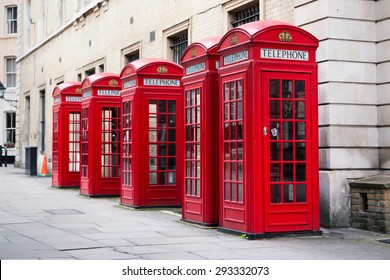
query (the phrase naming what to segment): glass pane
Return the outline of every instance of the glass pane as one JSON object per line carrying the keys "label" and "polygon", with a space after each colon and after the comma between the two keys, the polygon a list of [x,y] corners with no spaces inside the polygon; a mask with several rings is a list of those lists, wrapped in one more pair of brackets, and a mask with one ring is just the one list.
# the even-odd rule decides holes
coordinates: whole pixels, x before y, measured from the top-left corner
{"label": "glass pane", "polygon": [[230,200],[230,183],[225,182],[224,187],[224,194],[225,194],[224,196],[225,200]]}
{"label": "glass pane", "polygon": [[298,143],[294,144],[296,145],[296,160],[306,160],[306,152],[305,148],[306,144],[304,143]]}
{"label": "glass pane", "polygon": [[271,164],[270,167],[270,181],[273,182],[277,182],[281,181],[281,165],[279,164]]}
{"label": "glass pane", "polygon": [[306,181],[306,164],[296,164],[296,181]]}
{"label": "glass pane", "polygon": [[278,100],[270,100],[270,106],[269,111],[270,109],[270,118],[272,119],[276,119],[280,118],[280,109],[279,104],[280,104]]}
{"label": "glass pane", "polygon": [[296,139],[298,140],[302,140],[306,139],[305,122],[297,122],[296,125]]}
{"label": "glass pane", "polygon": [[276,161],[280,160],[280,143],[278,142],[271,142],[270,145],[270,160],[272,161]]}
{"label": "glass pane", "polygon": [[293,160],[293,152],[294,144],[290,142],[284,142],[283,145],[283,160]]}
{"label": "glass pane", "polygon": [[270,188],[270,199],[271,203],[281,203],[281,185],[277,184],[278,185],[271,185]]}
{"label": "glass pane", "polygon": [[271,98],[279,98],[280,96],[280,80],[270,80],[270,83],[269,94]]}
{"label": "glass pane", "polygon": [[190,190],[191,192],[191,180],[190,179],[186,179],[186,194],[191,194]]}
{"label": "glass pane", "polygon": [[190,91],[186,91],[186,105],[187,107],[191,105],[190,102],[191,92]]}
{"label": "glass pane", "polygon": [[224,86],[224,101],[228,101],[229,99],[229,92],[230,94],[229,87],[229,83],[225,83]]}
{"label": "glass pane", "polygon": [[286,140],[294,140],[293,133],[293,123],[291,122],[283,122],[283,139]]}
{"label": "glass pane", "polygon": [[243,165],[242,163],[238,163],[238,181],[243,181]]}
{"label": "glass pane", "polygon": [[278,122],[271,122],[270,125],[270,131],[271,135],[270,136],[271,140],[279,140],[280,138],[280,123]]}
{"label": "glass pane", "polygon": [[230,163],[228,162],[226,163],[225,161],[224,166],[225,180],[231,180],[231,174]]}
{"label": "glass pane", "polygon": [[149,127],[156,127],[157,125],[156,117],[158,116],[154,115],[150,115],[149,118]]}
{"label": "glass pane", "polygon": [[284,182],[293,181],[293,176],[294,168],[293,164],[283,164],[283,180]]}
{"label": "glass pane", "polygon": [[165,113],[166,111],[166,100],[158,100],[158,112],[161,113]]}
{"label": "glass pane", "polygon": [[231,193],[232,195],[231,200],[233,201],[237,201],[237,185],[236,183],[232,183],[231,186]]}
{"label": "glass pane", "polygon": [[305,98],[305,81],[302,81],[299,80],[295,81],[295,98]]}
{"label": "glass pane", "polygon": [[306,202],[306,185],[304,184],[297,184],[296,187],[296,202]]}
{"label": "glass pane", "polygon": [[285,98],[292,98],[292,81],[290,80],[283,80],[282,83],[282,97]]}
{"label": "glass pane", "polygon": [[150,158],[149,161],[149,170],[157,170],[157,162],[156,158]]}
{"label": "glass pane", "polygon": [[298,119],[305,119],[306,115],[305,114],[305,102],[299,101],[300,102],[296,102],[295,104],[296,108],[295,106],[296,115],[295,118]]}
{"label": "glass pane", "polygon": [[196,180],[196,191],[195,195],[200,195],[200,180]]}
{"label": "glass pane", "polygon": [[169,156],[173,156],[176,155],[176,144],[169,144],[168,147],[168,154]]}
{"label": "glass pane", "polygon": [[149,145],[149,156],[157,156],[157,145],[156,145],[152,144],[154,145]]}
{"label": "glass pane", "polygon": [[176,101],[172,100],[168,101],[168,112],[171,113],[175,113],[176,111]]}
{"label": "glass pane", "polygon": [[150,130],[149,133],[149,142],[157,142],[157,130]]}
{"label": "glass pane", "polygon": [[187,177],[191,177],[191,161],[187,161],[186,164],[186,175]]}
{"label": "glass pane", "polygon": [[157,111],[157,101],[155,100],[149,100],[149,113],[156,113]]}
{"label": "glass pane", "polygon": [[283,114],[283,119],[292,119],[293,117],[293,102],[291,101],[282,101],[282,105],[283,111],[282,116]]}
{"label": "glass pane", "polygon": [[172,184],[170,185],[176,184],[176,172],[168,172],[168,184]]}
{"label": "glass pane", "polygon": [[243,200],[243,185],[244,184],[240,183],[237,185],[237,189],[238,195],[237,201],[242,202]]}
{"label": "glass pane", "polygon": [[230,100],[232,100],[236,99],[236,82],[231,82],[230,85],[231,86],[230,93]]}
{"label": "glass pane", "polygon": [[157,174],[155,173],[149,173],[149,184],[154,185],[152,184],[157,184]]}
{"label": "glass pane", "polygon": [[294,201],[294,185],[292,184],[286,184],[284,185],[283,194],[283,202],[286,203],[293,203]]}
{"label": "glass pane", "polygon": [[238,99],[242,98],[242,80],[238,80],[240,81],[237,81],[237,97]]}

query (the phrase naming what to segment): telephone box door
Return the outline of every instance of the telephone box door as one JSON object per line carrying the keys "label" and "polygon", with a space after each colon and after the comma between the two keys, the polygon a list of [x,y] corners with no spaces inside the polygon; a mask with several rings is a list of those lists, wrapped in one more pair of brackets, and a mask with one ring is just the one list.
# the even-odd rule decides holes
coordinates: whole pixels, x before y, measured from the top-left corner
{"label": "telephone box door", "polygon": [[264,165],[266,172],[264,177],[265,183],[265,232],[279,232],[313,230],[313,184],[317,184],[313,178],[311,170],[313,161],[317,158],[310,151],[318,152],[312,149],[312,135],[318,131],[312,131],[311,98],[311,78],[310,74],[281,73],[265,72],[262,88],[264,105],[264,125],[261,129],[264,136]]}

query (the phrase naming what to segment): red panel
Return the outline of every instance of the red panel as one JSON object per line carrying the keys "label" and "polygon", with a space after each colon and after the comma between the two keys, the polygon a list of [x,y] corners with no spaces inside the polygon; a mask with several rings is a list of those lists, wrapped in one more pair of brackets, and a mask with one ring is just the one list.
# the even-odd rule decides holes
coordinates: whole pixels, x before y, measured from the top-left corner
{"label": "red panel", "polygon": [[[121,204],[133,207],[168,206],[179,206],[182,202],[183,167],[181,165],[183,158],[182,139],[183,135],[182,88],[181,83],[182,67],[170,61],[162,59],[150,59],[141,59],[130,63],[124,67],[121,73],[121,79],[123,83],[122,98],[122,107],[126,112],[122,119],[125,135],[131,135],[131,141],[122,137],[121,144],[123,149],[126,153],[121,164],[122,168],[122,180],[121,185],[122,193]],[[128,102],[132,103],[130,111],[126,110]]]}
{"label": "red panel", "polygon": [[75,187],[79,187],[80,183],[80,132],[81,92],[80,83],[75,82],[73,83],[64,83],[55,87],[53,90],[54,105],[53,106],[53,126],[52,149],[53,154],[52,171],[52,186],[60,188]]}

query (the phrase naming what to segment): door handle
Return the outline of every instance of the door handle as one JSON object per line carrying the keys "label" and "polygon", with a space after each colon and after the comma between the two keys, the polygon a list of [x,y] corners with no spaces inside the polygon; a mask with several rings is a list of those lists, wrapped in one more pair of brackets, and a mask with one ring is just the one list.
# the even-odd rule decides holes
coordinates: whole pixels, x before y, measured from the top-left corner
{"label": "door handle", "polygon": [[268,135],[268,128],[266,127],[263,128],[263,133],[265,136]]}

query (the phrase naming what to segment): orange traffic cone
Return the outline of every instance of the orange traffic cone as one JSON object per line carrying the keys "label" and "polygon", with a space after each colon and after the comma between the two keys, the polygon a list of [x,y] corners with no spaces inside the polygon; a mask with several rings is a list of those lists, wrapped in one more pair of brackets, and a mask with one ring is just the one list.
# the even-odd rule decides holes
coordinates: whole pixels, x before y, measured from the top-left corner
{"label": "orange traffic cone", "polygon": [[46,153],[45,155],[44,153],[43,160],[41,171],[40,176],[47,176],[49,175],[47,165]]}

